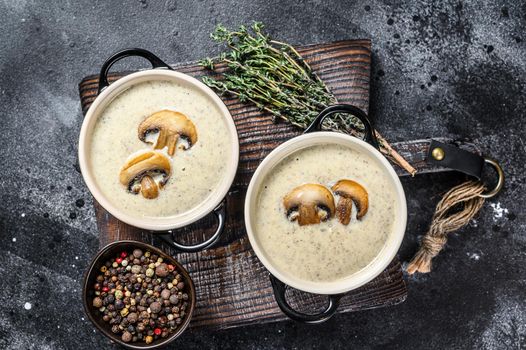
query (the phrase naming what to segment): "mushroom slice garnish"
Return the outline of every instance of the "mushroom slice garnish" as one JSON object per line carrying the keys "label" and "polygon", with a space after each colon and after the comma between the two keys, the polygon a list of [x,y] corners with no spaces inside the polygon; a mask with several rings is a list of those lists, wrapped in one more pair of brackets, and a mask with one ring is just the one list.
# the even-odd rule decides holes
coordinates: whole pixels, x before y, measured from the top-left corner
{"label": "mushroom slice garnish", "polygon": [[349,224],[351,218],[352,206],[352,202],[356,205],[358,212],[356,217],[359,221],[368,212],[368,194],[364,187],[352,180],[343,179],[337,182],[332,188],[333,192],[340,197],[337,204],[336,211],[340,222],[345,225]]}
{"label": "mushroom slice garnish", "polygon": [[168,147],[168,155],[173,156],[175,152],[178,139],[181,138],[186,140],[189,145],[180,147],[186,150],[193,146],[198,141],[197,131],[193,122],[187,117],[184,114],[170,110],[162,110],[151,115],[142,122],[138,128],[138,136],[141,141],[149,143],[154,143],[147,140],[146,136],[151,133],[159,133],[156,141],[154,145],[154,149],[163,149],[164,147]]}
{"label": "mushroom slice garnish", "polygon": [[320,223],[321,221],[325,221],[331,218],[335,212],[335,207],[334,198],[332,194],[325,186],[317,184],[305,184],[295,188],[284,197],[283,202],[286,212],[287,217],[291,221],[297,220],[300,226]]}
{"label": "mushroom slice garnish", "polygon": [[159,189],[163,187],[169,179],[171,172],[171,166],[169,158],[160,152],[152,151],[146,151],[138,154],[129,159],[120,171],[119,179],[121,183],[126,186],[129,191],[136,194],[140,192],[145,198],[150,199],[156,198],[159,193]]}

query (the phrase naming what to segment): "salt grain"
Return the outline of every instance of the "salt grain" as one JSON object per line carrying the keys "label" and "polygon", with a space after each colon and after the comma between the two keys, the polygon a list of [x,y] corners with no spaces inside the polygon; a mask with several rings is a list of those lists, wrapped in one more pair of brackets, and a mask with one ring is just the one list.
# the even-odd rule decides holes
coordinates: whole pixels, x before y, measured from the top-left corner
{"label": "salt grain", "polygon": [[30,310],[32,307],[31,303],[27,302],[24,304],[24,308],[27,310]]}
{"label": "salt grain", "polygon": [[470,259],[477,261],[480,259],[480,255],[479,255],[476,253],[469,253],[468,251],[467,255],[469,258]]}
{"label": "salt grain", "polygon": [[494,212],[494,216],[493,217],[494,221],[496,221],[504,216],[504,214],[506,214],[509,212],[507,208],[505,208],[501,207],[501,203],[499,202],[497,203],[490,203],[490,205],[492,208]]}

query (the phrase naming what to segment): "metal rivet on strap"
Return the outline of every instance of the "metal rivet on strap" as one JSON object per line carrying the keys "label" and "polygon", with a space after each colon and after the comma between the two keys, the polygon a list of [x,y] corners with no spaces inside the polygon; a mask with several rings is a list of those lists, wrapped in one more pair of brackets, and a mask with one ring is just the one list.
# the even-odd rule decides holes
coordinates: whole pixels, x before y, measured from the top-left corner
{"label": "metal rivet on strap", "polygon": [[445,155],[445,153],[443,149],[439,147],[437,147],[432,150],[432,155],[434,159],[440,161],[444,159]]}

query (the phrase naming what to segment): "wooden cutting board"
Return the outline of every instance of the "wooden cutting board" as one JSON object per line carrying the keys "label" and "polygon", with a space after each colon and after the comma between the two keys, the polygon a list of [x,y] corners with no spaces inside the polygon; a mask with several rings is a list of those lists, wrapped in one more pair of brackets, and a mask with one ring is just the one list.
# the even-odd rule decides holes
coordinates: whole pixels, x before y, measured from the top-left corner
{"label": "wooden cutting board", "polygon": [[[239,135],[240,149],[240,161],[236,177],[227,197],[227,216],[225,232],[216,247],[197,253],[177,253],[153,234],[124,224],[112,216],[96,202],[95,206],[101,247],[116,240],[133,239],[156,245],[177,258],[187,269],[195,282],[197,291],[197,303],[191,326],[198,327],[230,328],[254,323],[267,322],[285,319],[274,300],[268,273],[251,249],[244,226],[243,215],[244,196],[252,174],[263,158],[281,143],[303,132],[299,129],[281,121],[274,122],[270,115],[259,110],[251,104],[246,104],[231,96],[222,96],[223,100],[233,116]],[[300,53],[335,95],[339,102],[354,104],[367,112],[369,105],[369,88],[371,53],[369,40],[355,40],[299,47]],[[342,299],[339,312],[355,311],[398,304],[405,300],[407,293],[399,260],[395,258],[386,270],[370,283],[349,293]],[[421,173],[442,171],[447,169],[430,168],[425,159],[430,140],[419,140],[392,145]],[[215,225],[214,218],[206,218],[191,226],[175,231],[179,241],[186,243],[201,241],[210,235]],[[85,114],[97,94],[98,76],[92,75],[83,79],[79,86],[82,109]],[[288,297],[291,304],[303,310],[314,309],[324,304],[325,298],[293,291]],[[216,76],[194,63],[172,65],[174,69],[198,78],[205,75]],[[114,81],[131,72],[110,74],[110,82]],[[403,170],[395,166],[399,175],[408,175]],[[474,148],[467,143],[466,148]],[[219,71],[225,68],[220,66]]]}

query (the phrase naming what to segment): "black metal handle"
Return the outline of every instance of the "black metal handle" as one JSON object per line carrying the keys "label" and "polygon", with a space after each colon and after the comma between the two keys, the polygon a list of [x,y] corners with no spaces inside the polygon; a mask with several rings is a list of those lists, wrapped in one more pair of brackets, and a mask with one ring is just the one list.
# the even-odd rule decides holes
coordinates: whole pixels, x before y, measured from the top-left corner
{"label": "black metal handle", "polygon": [[144,49],[138,48],[132,48],[119,51],[115,53],[109,58],[105,61],[101,69],[99,77],[99,82],[98,93],[100,94],[105,87],[109,86],[109,83],[107,77],[110,69],[115,63],[124,58],[132,56],[137,56],[142,57],[146,59],[151,63],[153,68],[171,69],[171,67],[155,55],[149,51]]}
{"label": "black metal handle", "polygon": [[218,222],[218,226],[214,234],[209,238],[203,242],[197,244],[191,245],[184,245],[175,241],[173,237],[173,233],[169,232],[160,234],[160,237],[171,246],[180,251],[185,252],[195,252],[203,250],[209,248],[215,244],[219,239],[224,230],[225,224],[226,212],[226,208],[225,199],[214,209],[213,213],[216,215]]}
{"label": "black metal handle", "polygon": [[379,148],[379,145],[376,136],[375,132],[369,119],[365,113],[359,108],[355,106],[348,104],[340,104],[336,105],[333,105],[326,108],[322,111],[320,113],[304,132],[307,133],[317,131],[321,131],[323,122],[327,117],[333,114],[338,113],[342,113],[351,114],[357,118],[363,123],[365,130],[365,136],[364,140],[376,148]]}
{"label": "black metal handle", "polygon": [[297,321],[309,324],[318,324],[326,321],[335,314],[339,305],[342,294],[334,295],[328,295],[328,299],[329,301],[327,307],[322,312],[315,314],[307,314],[296,311],[286,302],[285,291],[290,287],[279,280],[271,274],[269,274],[274,293],[275,299],[282,312],[286,314],[290,318]]}

